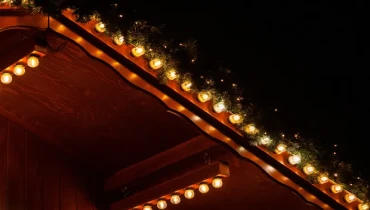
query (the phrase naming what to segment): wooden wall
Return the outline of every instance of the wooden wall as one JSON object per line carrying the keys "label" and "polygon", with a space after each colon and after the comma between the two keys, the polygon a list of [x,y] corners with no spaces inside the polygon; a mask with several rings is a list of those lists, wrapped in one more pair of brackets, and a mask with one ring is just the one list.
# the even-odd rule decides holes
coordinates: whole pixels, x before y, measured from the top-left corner
{"label": "wooden wall", "polygon": [[0,210],[95,210],[95,197],[92,192],[96,191],[96,183],[92,174],[82,171],[79,166],[66,158],[54,147],[45,143],[36,136],[1,116],[0,117]]}

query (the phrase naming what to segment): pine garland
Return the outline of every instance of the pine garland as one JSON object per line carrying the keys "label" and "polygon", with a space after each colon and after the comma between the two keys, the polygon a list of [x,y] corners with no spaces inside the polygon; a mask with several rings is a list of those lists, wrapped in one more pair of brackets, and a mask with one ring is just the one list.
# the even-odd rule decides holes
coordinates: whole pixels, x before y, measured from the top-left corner
{"label": "pine garland", "polygon": [[[280,144],[285,145],[289,153],[299,155],[302,159],[296,166],[300,169],[308,165],[312,165],[316,169],[314,173],[307,176],[306,179],[313,184],[317,184],[318,177],[323,174],[327,174],[329,178],[339,184],[365,202],[369,201],[369,186],[367,182],[353,173],[350,166],[331,157],[322,153],[323,150],[313,145],[312,141],[302,139],[298,134],[288,135],[276,134],[275,136],[269,135],[270,140],[269,144],[261,145],[261,138],[266,138],[266,133],[262,132],[258,123],[260,120],[260,116],[253,104],[248,104],[244,101],[243,94],[243,90],[234,82],[233,75],[229,69],[220,68],[216,65],[211,65],[207,62],[198,62],[197,42],[193,40],[188,41],[178,40],[166,35],[164,27],[153,26],[142,20],[138,20],[132,10],[126,9],[125,13],[121,14],[122,9],[113,1],[109,1],[103,5],[101,1],[71,0],[0,0],[1,4],[8,4],[15,7],[21,7],[30,10],[35,13],[39,13],[52,16],[59,16],[63,10],[72,9],[77,21],[83,23],[94,19],[103,22],[106,27],[106,34],[111,37],[119,35],[124,35],[126,44],[131,44],[135,46],[143,46],[146,50],[145,58],[151,60],[156,58],[161,59],[164,63],[157,76],[161,83],[167,83],[168,79],[165,74],[175,68],[178,76],[176,79],[179,83],[186,81],[192,81],[192,91],[198,93],[205,90],[211,93],[213,102],[215,104],[221,101],[227,106],[228,112],[240,114],[243,118],[243,122],[236,125],[239,130],[243,131],[248,139],[251,139],[250,144],[257,146],[264,146],[268,152],[274,153],[276,147]],[[259,129],[258,134],[250,134],[246,133],[244,128],[251,124],[256,125]],[[328,162],[323,160],[328,158]]]}

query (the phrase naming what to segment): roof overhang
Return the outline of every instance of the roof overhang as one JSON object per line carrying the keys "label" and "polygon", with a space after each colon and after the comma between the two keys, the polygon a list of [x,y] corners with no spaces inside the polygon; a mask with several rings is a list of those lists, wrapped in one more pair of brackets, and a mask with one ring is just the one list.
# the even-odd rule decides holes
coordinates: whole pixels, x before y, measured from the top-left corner
{"label": "roof overhang", "polygon": [[[357,208],[358,201],[349,204],[343,201],[343,196],[331,193],[329,189],[333,183],[329,182],[321,185],[312,185],[304,179],[304,173],[295,167],[290,165],[287,161],[289,154],[285,153],[280,155],[268,153],[263,147],[258,147],[251,146],[245,141],[245,137],[232,125],[228,121],[229,113],[222,113],[216,114],[212,113],[212,106],[208,103],[199,103],[194,95],[182,91],[178,84],[171,81],[165,85],[159,83],[155,72],[150,69],[147,61],[143,58],[132,57],[130,53],[133,47],[124,45],[117,47],[110,38],[94,30],[95,22],[90,22],[83,24],[76,22],[73,17],[71,11],[64,11],[62,16],[57,18],[50,18],[50,25],[48,25],[48,18],[40,15],[32,15],[22,10],[15,10],[11,8],[4,7],[0,7],[0,15],[2,20],[0,23],[0,32],[17,27],[47,28],[48,26],[56,32],[72,40],[83,48],[86,52],[112,66],[120,75],[139,88],[151,94],[159,99],[172,111],[188,119],[205,133],[233,150],[235,154],[257,165],[275,180],[299,193],[306,200],[324,209],[350,209]],[[123,67],[129,67],[129,70]]]}

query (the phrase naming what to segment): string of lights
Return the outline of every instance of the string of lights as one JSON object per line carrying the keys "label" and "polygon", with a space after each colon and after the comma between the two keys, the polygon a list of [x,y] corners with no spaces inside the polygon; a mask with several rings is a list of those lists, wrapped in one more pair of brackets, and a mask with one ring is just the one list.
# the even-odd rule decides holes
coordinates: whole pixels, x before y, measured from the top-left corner
{"label": "string of lights", "polygon": [[[130,44],[135,46],[131,52],[131,56],[138,57],[143,56],[148,60],[148,64],[151,69],[156,72],[159,80],[164,83],[168,81],[177,81],[184,92],[190,94],[195,94],[198,100],[203,103],[213,103],[212,107],[215,114],[225,112],[229,113],[229,122],[234,125],[239,131],[243,132],[251,144],[259,146],[267,151],[278,155],[289,154],[287,161],[290,164],[302,170],[307,180],[314,184],[319,184],[332,183],[330,189],[333,194],[344,193],[344,200],[349,203],[359,200],[362,201],[358,206],[358,210],[364,210],[369,209],[368,198],[368,186],[364,180],[358,177],[346,183],[340,180],[342,173],[335,173],[328,169],[330,164],[336,169],[340,168],[344,170],[343,164],[333,163],[325,164],[326,162],[320,160],[318,154],[321,151],[316,151],[311,142],[303,141],[299,135],[295,135],[291,138],[280,134],[270,135],[254,122],[250,111],[245,109],[242,103],[243,98],[239,95],[235,96],[234,90],[238,89],[237,84],[232,83],[230,91],[224,89],[221,91],[213,86],[216,80],[211,78],[200,78],[203,84],[199,86],[199,78],[195,78],[188,72],[181,68],[183,62],[176,61],[177,54],[170,56],[164,52],[173,51],[179,52],[173,48],[185,48],[189,53],[194,51],[192,43],[181,43],[175,44],[167,42],[160,42],[151,35],[157,31],[155,27],[149,26],[143,21],[134,21],[131,26],[124,29],[120,28],[108,21],[108,18],[96,11],[84,15],[78,14],[76,19],[85,22],[92,21],[96,21],[95,27],[96,33],[104,33],[111,37],[116,45]],[[24,1],[20,4],[16,5],[11,1],[7,0],[0,0],[0,2],[35,10],[36,11],[49,11],[49,9],[43,9],[36,5],[31,1]],[[196,53],[186,54],[185,63],[195,64],[197,60]],[[70,7],[66,6],[58,10],[66,9]],[[77,10],[74,6],[69,8]],[[221,78],[220,83],[225,82]],[[119,13],[118,18],[123,16]]]}

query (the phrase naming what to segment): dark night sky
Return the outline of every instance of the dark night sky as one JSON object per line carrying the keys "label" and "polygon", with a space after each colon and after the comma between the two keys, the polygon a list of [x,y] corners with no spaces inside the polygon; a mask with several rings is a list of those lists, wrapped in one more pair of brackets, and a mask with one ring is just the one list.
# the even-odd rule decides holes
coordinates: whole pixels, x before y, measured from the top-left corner
{"label": "dark night sky", "polygon": [[[364,43],[361,37],[366,30],[359,20],[364,19],[361,14],[359,2],[353,2],[342,5],[315,1],[292,1],[288,3],[273,3],[265,1],[236,1],[232,0],[208,3],[155,1],[137,8],[137,12],[141,14],[148,20],[167,24],[168,28],[183,36],[197,39],[203,58],[212,61],[217,60],[240,77],[239,83],[245,87],[247,94],[265,114],[271,127],[277,131],[285,131],[298,132],[304,137],[312,138],[336,152],[340,155],[341,159],[350,161],[368,177],[365,170],[360,168],[365,164],[369,165],[367,138],[365,101],[368,94],[366,83],[368,66],[363,66],[366,59]],[[333,144],[338,144],[338,148],[334,148]],[[276,107],[279,112],[273,112]]]}

